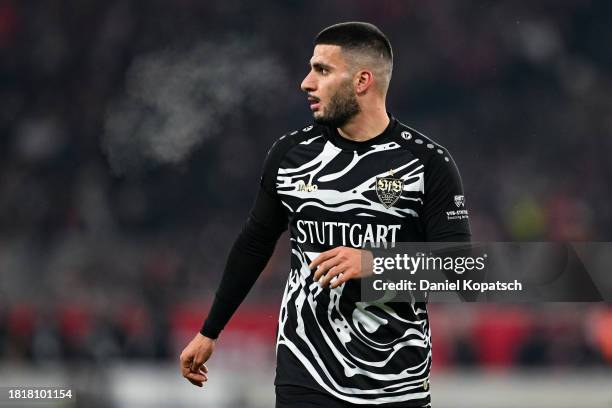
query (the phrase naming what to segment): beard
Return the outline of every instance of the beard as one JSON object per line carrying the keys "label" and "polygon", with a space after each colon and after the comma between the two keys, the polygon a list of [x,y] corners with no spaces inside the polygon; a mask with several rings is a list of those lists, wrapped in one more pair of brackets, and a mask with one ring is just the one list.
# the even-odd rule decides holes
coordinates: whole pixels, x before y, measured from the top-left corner
{"label": "beard", "polygon": [[314,119],[317,124],[328,126],[335,128],[340,128],[346,124],[351,119],[358,114],[361,110],[351,84],[350,80],[343,83],[335,94],[331,98],[329,103],[323,114],[318,117],[315,114]]}

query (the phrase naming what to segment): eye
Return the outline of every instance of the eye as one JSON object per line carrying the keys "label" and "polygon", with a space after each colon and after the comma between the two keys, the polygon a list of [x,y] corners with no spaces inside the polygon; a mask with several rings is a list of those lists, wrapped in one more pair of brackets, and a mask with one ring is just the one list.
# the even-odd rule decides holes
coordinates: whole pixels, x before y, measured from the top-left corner
{"label": "eye", "polygon": [[316,72],[324,76],[328,75],[330,72],[330,70],[328,68],[319,66],[315,68]]}
{"label": "eye", "polygon": [[312,69],[317,73],[324,76],[328,75],[330,73],[330,69],[328,67],[320,65],[321,64],[316,64],[312,66]]}

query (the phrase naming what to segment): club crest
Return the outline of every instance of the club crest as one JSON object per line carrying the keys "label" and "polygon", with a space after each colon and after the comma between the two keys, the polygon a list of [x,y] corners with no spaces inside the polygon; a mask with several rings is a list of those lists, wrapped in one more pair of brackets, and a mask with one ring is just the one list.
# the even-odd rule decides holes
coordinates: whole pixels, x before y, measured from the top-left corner
{"label": "club crest", "polygon": [[454,202],[457,208],[464,206],[465,202],[465,200],[464,195],[455,195],[454,198]]}
{"label": "club crest", "polygon": [[403,190],[404,184],[403,180],[390,175],[391,176],[381,177],[376,179],[376,192],[378,197],[380,201],[385,207],[385,208],[389,208],[395,204],[401,195]]}

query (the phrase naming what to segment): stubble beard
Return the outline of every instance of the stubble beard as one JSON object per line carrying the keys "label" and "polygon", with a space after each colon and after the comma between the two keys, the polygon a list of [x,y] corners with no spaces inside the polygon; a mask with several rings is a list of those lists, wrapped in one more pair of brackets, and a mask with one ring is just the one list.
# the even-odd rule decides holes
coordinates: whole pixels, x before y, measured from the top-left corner
{"label": "stubble beard", "polygon": [[318,117],[315,114],[314,121],[319,124],[336,128],[340,128],[347,124],[354,116],[361,112],[356,96],[351,86],[351,81],[346,81],[331,98],[324,114]]}

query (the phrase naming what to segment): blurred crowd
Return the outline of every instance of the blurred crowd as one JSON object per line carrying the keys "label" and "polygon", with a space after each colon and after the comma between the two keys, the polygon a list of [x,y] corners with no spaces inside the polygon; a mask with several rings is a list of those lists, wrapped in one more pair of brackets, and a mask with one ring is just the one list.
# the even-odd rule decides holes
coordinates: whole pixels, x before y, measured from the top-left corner
{"label": "blurred crowd", "polygon": [[[612,46],[612,2],[575,0],[531,2],[338,0],[320,5],[302,0],[258,2],[240,1],[198,1],[0,0],[0,359],[18,360],[135,358],[174,359],[183,342],[199,328],[220,277],[225,257],[247,214],[259,181],[259,170],[269,145],[282,134],[309,124],[310,114],[298,86],[307,70],[314,35],[325,26],[347,20],[370,20],[387,33],[394,47],[395,66],[387,107],[396,117],[449,148],[461,170],[475,241],[610,241],[612,236],[612,194],[608,183],[612,172]],[[499,308],[461,304],[462,326],[447,321],[458,305],[435,305],[432,323],[440,365],[575,365],[612,363],[612,317],[607,306],[565,305]],[[280,243],[275,256],[248,299],[252,313],[238,329],[272,342],[275,316],[288,266],[287,243]]]}

